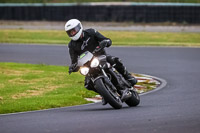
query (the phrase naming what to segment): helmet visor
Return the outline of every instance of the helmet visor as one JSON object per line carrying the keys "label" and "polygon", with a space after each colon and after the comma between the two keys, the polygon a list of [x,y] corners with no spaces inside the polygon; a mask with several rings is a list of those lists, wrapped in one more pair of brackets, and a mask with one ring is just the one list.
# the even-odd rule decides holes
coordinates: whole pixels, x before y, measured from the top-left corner
{"label": "helmet visor", "polygon": [[80,24],[77,25],[77,26],[65,32],[67,33],[69,37],[73,37],[74,36],[79,32],[81,28]]}

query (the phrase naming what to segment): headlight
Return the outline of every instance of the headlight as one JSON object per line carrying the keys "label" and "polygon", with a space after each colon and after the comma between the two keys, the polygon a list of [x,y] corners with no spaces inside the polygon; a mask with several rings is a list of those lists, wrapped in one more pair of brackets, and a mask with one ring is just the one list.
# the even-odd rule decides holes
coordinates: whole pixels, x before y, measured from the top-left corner
{"label": "headlight", "polygon": [[94,58],[91,63],[90,66],[91,67],[93,68],[98,66],[99,64],[99,60],[96,58]]}
{"label": "headlight", "polygon": [[87,67],[81,67],[80,69],[80,73],[83,75],[87,75],[89,71],[89,68]]}

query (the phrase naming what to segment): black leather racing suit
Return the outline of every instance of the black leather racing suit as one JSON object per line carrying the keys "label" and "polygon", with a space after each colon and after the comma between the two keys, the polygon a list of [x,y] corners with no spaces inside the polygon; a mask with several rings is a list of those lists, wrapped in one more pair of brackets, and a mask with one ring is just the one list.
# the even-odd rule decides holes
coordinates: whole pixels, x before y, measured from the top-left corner
{"label": "black leather racing suit", "polygon": [[[77,63],[78,56],[82,54],[83,52],[88,51],[93,52],[96,48],[97,46],[101,46],[100,44],[101,42],[105,42],[107,43],[103,46],[106,47],[110,47],[112,43],[112,41],[108,38],[104,37],[104,36],[94,29],[85,29],[87,30],[83,30],[83,32],[82,36],[79,40],[75,41],[71,40],[68,45],[70,57],[71,57],[71,66],[73,66],[73,64]],[[107,61],[113,65],[114,64],[116,64],[116,67],[115,67],[117,70],[119,72],[125,77],[130,78],[130,75],[126,70],[126,69],[119,58],[118,57],[110,56],[112,55],[107,55],[105,49],[103,49],[99,52],[97,53],[100,55],[106,55],[107,57]],[[90,84],[92,84],[89,77],[86,76],[85,81],[85,87],[90,90],[94,90],[93,87],[94,86]],[[69,70],[71,68],[70,66]],[[129,77],[127,77],[128,75]],[[135,82],[137,82],[136,80]]]}
{"label": "black leather racing suit", "polygon": [[[111,40],[105,37],[97,31],[93,29],[85,29],[87,30],[83,30],[83,37],[76,41],[71,40],[69,44],[68,44],[70,56],[71,58],[71,63],[73,64],[77,62],[78,56],[82,54],[83,52],[88,51],[92,52],[97,48],[95,47],[99,46],[99,43],[104,40],[109,40],[109,42],[106,47],[109,47],[111,44],[112,43]],[[105,54],[106,56],[106,53],[104,49],[99,53],[101,54]]]}

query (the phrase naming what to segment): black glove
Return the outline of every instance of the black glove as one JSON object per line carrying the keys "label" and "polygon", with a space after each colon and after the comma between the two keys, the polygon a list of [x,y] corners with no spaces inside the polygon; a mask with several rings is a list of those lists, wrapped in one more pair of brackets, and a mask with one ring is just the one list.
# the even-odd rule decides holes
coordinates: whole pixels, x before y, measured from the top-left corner
{"label": "black glove", "polygon": [[73,69],[70,65],[69,70],[69,76],[73,71]]}
{"label": "black glove", "polygon": [[69,76],[73,71],[74,73],[75,67],[76,69],[76,64],[72,64],[69,68]]}
{"label": "black glove", "polygon": [[108,42],[108,40],[104,40],[100,42],[99,45],[102,49],[106,47]]}
{"label": "black glove", "polygon": [[99,43],[99,46],[96,47],[95,52],[98,52],[105,48],[107,46],[108,40],[104,40]]}

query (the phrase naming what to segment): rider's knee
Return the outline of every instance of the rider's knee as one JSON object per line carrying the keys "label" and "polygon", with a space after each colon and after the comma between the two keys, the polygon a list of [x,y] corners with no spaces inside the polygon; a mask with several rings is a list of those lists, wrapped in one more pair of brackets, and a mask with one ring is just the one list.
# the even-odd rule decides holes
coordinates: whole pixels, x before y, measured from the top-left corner
{"label": "rider's knee", "polygon": [[107,60],[111,65],[116,64],[115,59],[115,57],[113,56],[107,56]]}
{"label": "rider's knee", "polygon": [[116,64],[119,65],[123,65],[122,60],[120,58],[116,57],[115,60]]}
{"label": "rider's knee", "polygon": [[112,56],[107,56],[107,61],[113,65],[114,64],[119,65],[123,65],[122,60],[120,58]]}

